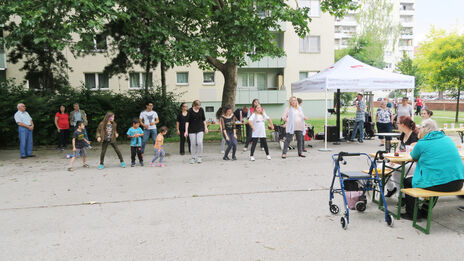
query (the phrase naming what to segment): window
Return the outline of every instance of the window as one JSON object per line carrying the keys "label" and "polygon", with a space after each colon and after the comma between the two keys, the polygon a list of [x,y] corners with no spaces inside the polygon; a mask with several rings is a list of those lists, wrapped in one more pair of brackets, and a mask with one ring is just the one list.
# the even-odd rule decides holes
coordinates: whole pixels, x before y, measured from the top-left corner
{"label": "window", "polygon": [[392,68],[392,64],[390,63],[386,63],[384,68],[387,69],[391,69]]}
{"label": "window", "polygon": [[300,71],[299,74],[299,80],[302,80],[313,76],[317,74],[319,72],[317,71]]}
{"label": "window", "polygon": [[254,87],[255,85],[254,77],[254,73],[239,73],[239,86],[242,87]]}
{"label": "window", "polygon": [[99,51],[106,51],[107,47],[106,35],[100,34],[99,34],[95,36],[94,41],[94,50],[98,52]]}
{"label": "window", "polygon": [[85,82],[85,87],[92,90],[96,90],[98,89],[102,90],[109,89],[109,78],[107,74],[101,73],[86,73],[84,74]]}
{"label": "window", "polygon": [[300,38],[300,52],[303,53],[320,53],[320,36],[307,36],[303,38]]}
{"label": "window", "polygon": [[206,106],[205,109],[206,112],[214,112],[214,106]]}
{"label": "window", "polygon": [[298,3],[299,7],[301,8],[305,8],[305,7],[310,9],[309,14],[309,16],[314,17],[319,17],[320,15],[320,0],[299,0]]}
{"label": "window", "polygon": [[203,84],[212,85],[214,85],[215,81],[215,73],[213,72],[203,72]]}
{"label": "window", "polygon": [[257,86],[259,90],[266,89],[267,89],[267,74],[265,73],[258,73],[256,74],[257,82]]}
{"label": "window", "polygon": [[176,84],[179,85],[188,85],[189,83],[189,77],[188,72],[177,72],[176,77]]}
{"label": "window", "polygon": [[[134,72],[133,73],[129,73],[129,88],[135,89],[144,88],[145,86],[146,73],[142,73]],[[152,73],[149,73],[148,76],[149,77],[148,82],[148,87],[153,87],[153,84]]]}

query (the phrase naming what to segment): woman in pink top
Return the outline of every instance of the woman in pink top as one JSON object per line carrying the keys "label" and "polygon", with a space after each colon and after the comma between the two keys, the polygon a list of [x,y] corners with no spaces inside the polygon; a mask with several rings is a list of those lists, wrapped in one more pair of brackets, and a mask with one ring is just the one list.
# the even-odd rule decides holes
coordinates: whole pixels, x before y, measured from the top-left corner
{"label": "woman in pink top", "polygon": [[56,113],[54,122],[58,132],[58,149],[63,151],[66,147],[68,139],[69,131],[69,115],[66,111],[66,107],[63,105],[61,105],[59,110],[60,111]]}
{"label": "woman in pink top", "polygon": [[286,132],[286,136],[283,148],[282,154],[282,158],[285,159],[289,143],[290,143],[293,138],[294,133],[296,135],[298,152],[298,157],[306,157],[303,153],[303,140],[304,138],[303,133],[305,126],[305,117],[303,112],[299,106],[296,97],[292,96],[289,100],[289,106],[284,112],[282,118],[285,122]]}

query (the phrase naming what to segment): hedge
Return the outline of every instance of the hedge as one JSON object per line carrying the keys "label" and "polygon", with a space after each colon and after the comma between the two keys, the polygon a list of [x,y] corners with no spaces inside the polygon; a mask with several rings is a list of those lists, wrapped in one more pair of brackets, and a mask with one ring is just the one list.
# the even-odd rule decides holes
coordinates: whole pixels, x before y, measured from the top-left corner
{"label": "hedge", "polygon": [[119,94],[108,91],[93,91],[83,88],[78,89],[69,87],[61,89],[59,92],[51,93],[44,93],[28,89],[22,86],[14,85],[11,81],[0,84],[0,120],[0,147],[19,145],[19,140],[17,126],[14,120],[14,114],[17,112],[17,103],[24,103],[34,122],[34,145],[48,145],[57,144],[58,135],[54,122],[55,115],[61,105],[65,106],[68,112],[72,112],[74,103],[79,103],[81,109],[86,111],[89,123],[87,127],[90,141],[95,141],[96,129],[99,123],[103,118],[107,111],[111,111],[115,113],[115,120],[118,124],[119,140],[127,139],[125,134],[132,123],[132,118],[138,118],[141,111],[145,109],[145,105],[148,100],[154,103],[154,110],[158,113],[160,121],[159,126],[165,126],[169,128],[168,136],[175,132],[176,117],[179,110],[179,104],[176,102],[174,94],[168,92],[165,97],[162,96],[160,88],[155,88],[145,95],[143,91],[133,91],[123,94]]}

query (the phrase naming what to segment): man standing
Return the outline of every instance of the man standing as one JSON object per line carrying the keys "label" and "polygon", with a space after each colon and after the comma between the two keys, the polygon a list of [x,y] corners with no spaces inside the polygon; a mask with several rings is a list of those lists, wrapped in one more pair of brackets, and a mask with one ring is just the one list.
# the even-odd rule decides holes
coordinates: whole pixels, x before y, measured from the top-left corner
{"label": "man standing", "polygon": [[416,111],[415,115],[420,115],[421,109],[422,111],[423,104],[423,100],[420,95],[419,95],[416,100]]}
{"label": "man standing", "polygon": [[249,110],[247,106],[242,107],[244,108],[239,108],[235,110],[234,115],[236,118],[241,124],[236,124],[237,133],[241,142],[243,142],[243,138],[245,138],[246,137],[242,137],[242,128],[246,119],[248,114],[248,110]]}
{"label": "man standing", "polygon": [[145,146],[151,135],[154,145],[156,140],[157,134],[157,129],[156,124],[160,123],[159,122],[158,114],[154,111],[153,110],[153,103],[151,102],[147,102],[146,105],[146,110],[145,110],[140,113],[139,120],[141,124],[144,128],[144,134],[142,144],[142,153],[144,153]]}
{"label": "man standing", "polygon": [[[87,115],[86,114],[84,110],[80,110],[80,107],[78,103],[75,103],[73,106],[74,109],[75,110],[70,113],[70,125],[74,127],[73,133],[77,130],[78,126],[76,124],[78,121],[83,122],[85,127],[88,125]],[[88,140],[89,140],[86,128],[83,129],[85,139]],[[89,143],[84,143],[84,145],[90,149],[92,148]]]}
{"label": "man standing", "polygon": [[358,92],[357,99],[353,102],[356,107],[356,115],[355,122],[352,135],[350,141],[354,142],[355,137],[359,129],[359,140],[358,138],[359,143],[363,143],[364,133],[365,110],[365,104],[363,100],[363,94],[359,93]]}
{"label": "man standing", "polygon": [[20,142],[20,156],[23,160],[28,157],[35,157],[35,155],[32,155],[33,137],[33,133],[34,125],[32,119],[26,110],[26,106],[22,103],[17,104],[18,111],[15,113],[14,118],[18,126],[18,130]]}

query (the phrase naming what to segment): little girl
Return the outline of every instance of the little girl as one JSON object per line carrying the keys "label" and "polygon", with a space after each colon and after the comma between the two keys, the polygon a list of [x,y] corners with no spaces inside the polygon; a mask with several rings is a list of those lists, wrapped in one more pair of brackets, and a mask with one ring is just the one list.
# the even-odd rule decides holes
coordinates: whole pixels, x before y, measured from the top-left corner
{"label": "little girl", "polygon": [[227,142],[228,146],[224,154],[223,160],[231,160],[228,156],[229,153],[232,148],[232,160],[236,160],[237,159],[235,155],[236,154],[237,144],[236,128],[235,121],[236,120],[231,107],[230,105],[226,105],[224,109],[225,114],[220,117],[220,126],[223,137]]}
{"label": "little girl", "polygon": [[102,142],[102,149],[100,157],[100,164],[98,168],[100,170],[104,168],[104,159],[108,145],[112,146],[118,156],[122,168],[125,168],[125,164],[121,153],[117,145],[116,140],[119,135],[117,132],[117,125],[115,121],[114,122],[115,116],[113,112],[107,112],[104,118],[98,126],[96,136],[98,142]]}
{"label": "little girl", "polygon": [[266,140],[266,136],[265,121],[268,120],[270,129],[274,129],[272,121],[263,111],[261,105],[257,105],[253,113],[249,119],[249,124],[252,129],[252,145],[250,153],[250,161],[256,161],[253,155],[255,150],[258,139],[260,140],[261,144],[265,151],[268,160],[271,159],[268,148]]}
{"label": "little girl", "polygon": [[160,133],[157,135],[156,140],[154,147],[155,156],[152,160],[151,162],[151,166],[154,167],[155,165],[155,161],[159,158],[159,162],[156,166],[160,167],[164,167],[164,165],[162,162],[165,156],[164,146],[163,145],[164,141],[164,137],[167,133],[168,131],[167,127],[164,126],[160,128]]}

